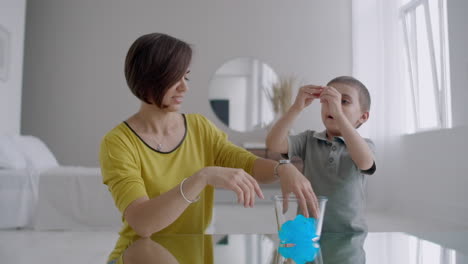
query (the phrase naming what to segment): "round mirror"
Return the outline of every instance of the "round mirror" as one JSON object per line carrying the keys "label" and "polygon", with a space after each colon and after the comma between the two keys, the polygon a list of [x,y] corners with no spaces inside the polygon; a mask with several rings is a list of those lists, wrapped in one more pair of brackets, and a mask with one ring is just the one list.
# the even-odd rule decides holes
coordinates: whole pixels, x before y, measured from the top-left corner
{"label": "round mirror", "polygon": [[268,95],[271,94],[272,85],[278,81],[278,77],[270,66],[254,58],[244,57],[240,57],[229,61],[223,64],[215,73],[211,81],[209,89],[209,100],[211,107],[218,118],[222,122],[231,129],[242,132],[251,131],[258,128],[262,128],[270,124],[274,118],[274,113],[272,103]]}

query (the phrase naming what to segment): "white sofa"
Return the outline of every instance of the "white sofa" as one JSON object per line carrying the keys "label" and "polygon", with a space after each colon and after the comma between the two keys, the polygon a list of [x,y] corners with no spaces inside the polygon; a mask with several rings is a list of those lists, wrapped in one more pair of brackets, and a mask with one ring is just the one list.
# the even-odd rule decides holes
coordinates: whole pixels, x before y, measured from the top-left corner
{"label": "white sofa", "polygon": [[39,230],[117,230],[121,225],[121,215],[115,206],[111,196],[103,182],[99,168],[73,167],[61,167],[52,168],[41,173],[38,187],[39,197],[33,224],[34,229]]}
{"label": "white sofa", "polygon": [[32,220],[38,196],[38,184],[41,171],[58,166],[58,162],[43,142],[36,138],[30,136],[8,135],[0,135],[0,211],[2,215],[0,218],[0,228],[16,228],[29,226],[32,224]]}
{"label": "white sofa", "polygon": [[0,228],[14,228],[30,226],[32,222],[32,217],[34,212],[35,202],[37,200],[34,186],[36,181],[29,173],[26,169],[4,169],[0,169]]}
{"label": "white sofa", "polygon": [[17,228],[32,227],[39,230],[67,230],[118,229],[121,224],[121,215],[115,207],[110,194],[102,181],[99,168],[60,166],[52,152],[40,139],[32,136],[6,135],[0,135],[0,228]]}

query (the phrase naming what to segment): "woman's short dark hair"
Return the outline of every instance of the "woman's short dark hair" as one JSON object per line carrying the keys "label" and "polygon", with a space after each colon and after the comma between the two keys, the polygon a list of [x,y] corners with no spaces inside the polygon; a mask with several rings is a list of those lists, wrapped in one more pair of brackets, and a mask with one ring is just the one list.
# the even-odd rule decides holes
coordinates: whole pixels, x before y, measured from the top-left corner
{"label": "woman's short dark hair", "polygon": [[131,46],[127,54],[125,62],[125,76],[128,85],[133,94],[141,100],[149,104],[155,104],[159,107],[162,107],[162,101],[164,96],[168,89],[179,81],[186,73],[192,58],[192,50],[190,45],[178,39],[168,35],[160,33],[151,33],[139,37]]}

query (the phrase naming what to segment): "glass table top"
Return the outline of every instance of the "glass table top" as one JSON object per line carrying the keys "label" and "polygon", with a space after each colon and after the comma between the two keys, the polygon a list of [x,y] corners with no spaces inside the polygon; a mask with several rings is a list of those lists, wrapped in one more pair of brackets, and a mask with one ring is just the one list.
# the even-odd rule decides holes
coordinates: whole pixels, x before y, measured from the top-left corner
{"label": "glass table top", "polygon": [[242,234],[190,235],[163,235],[155,236],[143,242],[148,253],[148,263],[206,263],[237,264],[241,263],[250,264],[281,264],[286,263],[296,264],[311,263],[318,264],[322,263],[331,264],[362,264],[366,263],[395,264],[468,264],[468,243],[464,242],[468,232],[452,233],[424,233],[418,234],[396,233],[345,233],[323,234],[318,244],[311,243],[303,246],[286,246],[280,245],[277,234]]}

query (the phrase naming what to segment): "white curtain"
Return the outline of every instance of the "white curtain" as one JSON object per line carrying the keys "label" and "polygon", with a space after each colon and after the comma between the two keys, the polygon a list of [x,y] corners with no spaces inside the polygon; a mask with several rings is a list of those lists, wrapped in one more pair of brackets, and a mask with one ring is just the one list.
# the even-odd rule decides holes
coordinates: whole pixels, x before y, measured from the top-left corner
{"label": "white curtain", "polygon": [[396,173],[395,168],[399,164],[392,164],[392,155],[397,155],[400,135],[404,133],[406,124],[406,115],[411,113],[405,107],[405,99],[407,91],[405,92],[403,74],[406,66],[404,60],[404,49],[398,10],[403,0],[352,0],[352,29],[353,75],[364,83],[370,91],[372,102],[369,121],[360,130],[361,135],[371,138],[376,144],[377,150],[377,174],[369,178],[367,189],[368,199],[367,205],[369,209],[385,209],[389,204],[389,193],[393,190],[388,190],[386,186],[391,186],[391,173]]}

